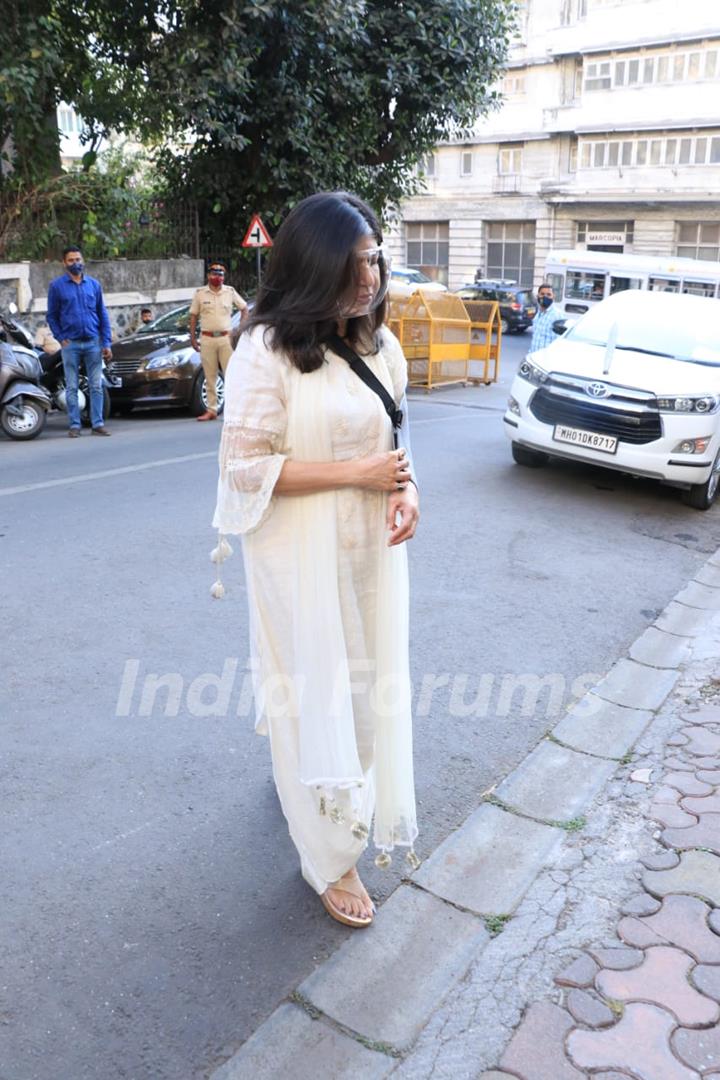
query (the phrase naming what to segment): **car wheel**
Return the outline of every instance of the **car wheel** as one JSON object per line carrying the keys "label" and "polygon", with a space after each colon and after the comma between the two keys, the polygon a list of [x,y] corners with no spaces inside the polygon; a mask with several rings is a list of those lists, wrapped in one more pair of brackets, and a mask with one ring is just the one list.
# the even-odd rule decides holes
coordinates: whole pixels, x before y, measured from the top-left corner
{"label": "car wheel", "polygon": [[[191,398],[190,407],[191,415],[198,416],[207,411],[207,390],[205,377],[203,371],[196,378]],[[218,414],[222,414],[224,407],[224,381],[222,375],[218,373],[216,387],[218,410]]]}
{"label": "car wheel", "polygon": [[693,485],[687,490],[681,491],[681,498],[686,505],[699,510],[707,510],[715,503],[720,489],[720,452],[715,460],[710,476],[704,484]]}
{"label": "car wheel", "polygon": [[510,329],[509,323],[507,319],[501,316],[500,325],[501,333],[505,334],[509,333]]}
{"label": "car wheel", "polygon": [[545,453],[537,451],[524,447],[514,441],[511,446],[513,459],[517,464],[532,468],[538,468],[547,464],[549,460],[549,455]]}

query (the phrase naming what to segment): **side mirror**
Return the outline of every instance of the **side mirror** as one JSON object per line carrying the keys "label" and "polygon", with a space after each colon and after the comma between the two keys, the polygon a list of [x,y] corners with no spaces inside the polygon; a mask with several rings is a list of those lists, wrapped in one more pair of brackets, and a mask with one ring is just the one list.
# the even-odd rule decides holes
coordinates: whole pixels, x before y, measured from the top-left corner
{"label": "side mirror", "polygon": [[557,335],[561,335],[565,333],[568,328],[567,320],[563,318],[553,321],[552,328],[553,332]]}

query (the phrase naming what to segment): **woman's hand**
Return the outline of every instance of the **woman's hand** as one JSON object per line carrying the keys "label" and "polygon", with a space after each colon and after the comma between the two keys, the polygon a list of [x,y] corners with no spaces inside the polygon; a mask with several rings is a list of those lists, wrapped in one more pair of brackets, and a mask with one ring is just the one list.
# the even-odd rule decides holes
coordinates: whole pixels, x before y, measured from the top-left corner
{"label": "woman's hand", "polygon": [[400,486],[407,485],[411,478],[410,469],[405,450],[401,449],[367,456],[356,460],[355,464],[358,473],[357,486],[369,489],[390,492],[397,492]]}
{"label": "woman's hand", "polygon": [[419,519],[419,498],[417,490],[414,484],[410,483],[403,491],[396,490],[389,495],[387,509],[387,524],[390,534],[388,541],[388,546],[394,546],[412,538],[415,533]]}

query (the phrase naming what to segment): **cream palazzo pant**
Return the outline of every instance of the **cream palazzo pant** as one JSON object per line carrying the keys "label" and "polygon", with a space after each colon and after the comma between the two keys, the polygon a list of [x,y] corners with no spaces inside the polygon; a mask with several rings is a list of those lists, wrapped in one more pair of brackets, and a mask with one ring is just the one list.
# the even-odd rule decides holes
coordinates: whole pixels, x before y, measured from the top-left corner
{"label": "cream palazzo pant", "polygon": [[353,809],[348,791],[338,791],[335,805],[343,811],[344,821],[340,825],[333,822],[328,813],[322,815],[319,810],[319,791],[300,782],[297,720],[289,718],[270,720],[268,724],[274,778],[281,806],[289,828],[290,835],[299,853],[303,877],[314,890],[321,894],[356,864],[367,845],[367,840],[356,840],[351,831],[351,824],[360,819],[370,830],[375,802],[373,766],[374,740],[371,725],[367,722],[356,722],[358,750],[365,778],[358,805],[357,798]]}

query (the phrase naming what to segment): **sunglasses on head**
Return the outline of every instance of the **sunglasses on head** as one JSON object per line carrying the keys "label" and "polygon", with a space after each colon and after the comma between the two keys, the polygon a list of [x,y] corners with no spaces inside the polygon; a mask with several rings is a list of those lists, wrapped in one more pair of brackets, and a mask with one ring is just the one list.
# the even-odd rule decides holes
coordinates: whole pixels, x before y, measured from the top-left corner
{"label": "sunglasses on head", "polygon": [[221,276],[225,276],[225,270],[220,268],[210,267],[208,272],[215,275]]}

